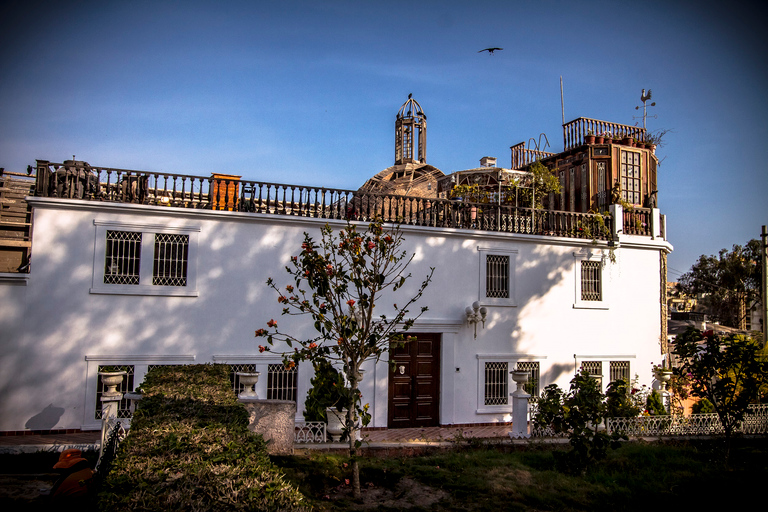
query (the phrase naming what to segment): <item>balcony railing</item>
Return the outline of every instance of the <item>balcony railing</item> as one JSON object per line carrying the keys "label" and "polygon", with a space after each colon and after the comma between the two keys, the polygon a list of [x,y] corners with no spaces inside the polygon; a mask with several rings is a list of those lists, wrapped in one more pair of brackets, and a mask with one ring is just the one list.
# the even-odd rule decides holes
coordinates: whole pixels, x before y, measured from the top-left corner
{"label": "balcony railing", "polygon": [[621,139],[627,137],[631,137],[636,140],[645,141],[646,130],[635,126],[626,125],[582,117],[580,117],[563,125],[564,141],[564,149],[565,151],[584,144],[584,137],[590,133],[596,135],[600,135],[608,133],[612,134],[614,139]]}
{"label": "balcony railing", "polygon": [[544,151],[529,149],[525,147],[525,142],[521,142],[511,147],[511,169],[519,169],[536,161],[557,154]]}
{"label": "balcony railing", "polygon": [[220,210],[329,219],[368,220],[380,215],[384,221],[420,226],[467,229],[577,238],[608,240],[612,238],[613,228],[612,219],[607,216],[516,207],[503,204],[461,202],[444,199],[378,194],[348,190],[239,180],[231,177],[207,177],[127,170],[79,165],[67,165],[38,160],[35,195],[95,201],[130,203],[191,209]]}

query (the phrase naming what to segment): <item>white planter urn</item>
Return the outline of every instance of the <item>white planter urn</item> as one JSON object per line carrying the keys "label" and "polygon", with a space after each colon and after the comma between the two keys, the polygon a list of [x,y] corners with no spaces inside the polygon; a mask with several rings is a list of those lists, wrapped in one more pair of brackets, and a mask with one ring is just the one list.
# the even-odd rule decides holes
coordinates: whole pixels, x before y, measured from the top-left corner
{"label": "white planter urn", "polygon": [[326,408],[326,414],[328,422],[326,430],[328,433],[334,436],[340,436],[343,432],[346,417],[347,413],[347,409],[343,409],[340,413],[335,407]]}
{"label": "white planter urn", "polygon": [[254,387],[259,380],[260,372],[236,372],[240,383],[244,386],[243,391],[239,393],[238,397],[241,398],[254,399],[258,399],[258,395],[255,390]]}
{"label": "white planter urn", "polygon": [[102,396],[109,397],[120,395],[121,393],[117,390],[117,386],[121,385],[124,377],[128,373],[125,371],[120,371],[116,372],[98,372],[103,386],[107,388],[102,394]]}
{"label": "white planter urn", "polygon": [[524,386],[528,381],[530,375],[528,371],[514,370],[510,372],[512,376],[513,381],[516,383],[517,387],[514,393],[518,394],[525,393]]}

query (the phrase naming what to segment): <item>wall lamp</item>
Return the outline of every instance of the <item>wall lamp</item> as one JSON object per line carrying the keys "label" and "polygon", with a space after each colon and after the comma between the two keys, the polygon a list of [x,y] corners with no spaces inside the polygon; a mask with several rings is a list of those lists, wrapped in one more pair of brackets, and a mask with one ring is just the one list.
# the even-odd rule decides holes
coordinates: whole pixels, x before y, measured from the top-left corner
{"label": "wall lamp", "polygon": [[465,311],[466,312],[467,320],[468,324],[474,325],[474,337],[476,340],[477,334],[477,326],[478,322],[482,322],[483,328],[487,315],[487,307],[480,307],[480,303],[476,300],[471,307],[467,307]]}

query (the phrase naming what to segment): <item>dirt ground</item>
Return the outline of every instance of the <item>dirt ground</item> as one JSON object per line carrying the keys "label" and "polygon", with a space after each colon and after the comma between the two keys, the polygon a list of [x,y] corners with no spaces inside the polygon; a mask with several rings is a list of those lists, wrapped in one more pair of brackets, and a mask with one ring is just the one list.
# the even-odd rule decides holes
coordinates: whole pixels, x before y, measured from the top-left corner
{"label": "dirt ground", "polygon": [[25,511],[43,509],[49,492],[57,478],[57,474],[22,474],[18,475],[8,474],[0,474],[0,507],[4,512],[20,510]]}
{"label": "dirt ground", "polygon": [[[393,489],[380,488],[371,483],[361,489],[362,498],[357,508],[364,510],[386,507],[401,509],[407,509],[415,507],[428,508],[442,499],[448,497],[447,492],[421,484],[410,478],[404,476]],[[332,503],[335,500],[352,498],[352,486],[340,486],[324,497]]]}

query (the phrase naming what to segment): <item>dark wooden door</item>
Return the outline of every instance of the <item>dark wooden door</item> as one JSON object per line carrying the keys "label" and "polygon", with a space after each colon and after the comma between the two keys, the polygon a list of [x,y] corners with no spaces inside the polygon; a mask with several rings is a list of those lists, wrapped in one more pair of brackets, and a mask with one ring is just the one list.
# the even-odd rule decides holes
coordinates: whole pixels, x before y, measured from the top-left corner
{"label": "dark wooden door", "polygon": [[397,428],[439,426],[440,335],[420,333],[415,335],[415,340],[406,343],[402,346],[393,348],[389,356],[395,365],[390,365],[389,378],[388,428]]}

